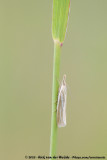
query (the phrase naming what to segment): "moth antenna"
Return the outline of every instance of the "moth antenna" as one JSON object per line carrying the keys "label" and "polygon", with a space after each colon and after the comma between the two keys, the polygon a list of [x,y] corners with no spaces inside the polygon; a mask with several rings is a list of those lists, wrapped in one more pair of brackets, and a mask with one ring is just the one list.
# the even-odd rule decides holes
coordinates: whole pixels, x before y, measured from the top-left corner
{"label": "moth antenna", "polygon": [[66,80],[66,74],[64,74],[63,77],[64,80]]}
{"label": "moth antenna", "polygon": [[64,74],[63,77],[63,84],[66,85],[66,74]]}

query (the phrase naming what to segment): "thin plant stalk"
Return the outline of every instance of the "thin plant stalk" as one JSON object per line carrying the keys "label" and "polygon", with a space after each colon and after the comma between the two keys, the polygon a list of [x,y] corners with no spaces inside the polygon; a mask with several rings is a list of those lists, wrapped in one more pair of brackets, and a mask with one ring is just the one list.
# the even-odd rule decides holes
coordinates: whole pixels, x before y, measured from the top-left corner
{"label": "thin plant stalk", "polygon": [[58,93],[59,87],[59,83],[60,65],[60,57],[61,47],[64,41],[66,33],[66,30],[68,18],[70,5],[70,0],[53,0],[53,8],[52,25],[52,35],[54,42],[54,54],[53,71],[53,80],[52,97],[52,111],[51,126],[51,130],[50,147],[50,154],[51,160],[55,159],[52,157],[56,156],[57,137],[57,105]]}
{"label": "thin plant stalk", "polygon": [[51,137],[50,152],[50,156],[52,157],[56,155],[56,151],[57,139],[57,119],[56,114],[57,106],[58,90],[59,86],[59,82],[58,79],[59,81],[60,66],[60,52],[61,48],[60,44],[56,42],[55,44],[54,42],[54,55],[53,70],[53,82],[52,97],[52,112],[51,127]]}

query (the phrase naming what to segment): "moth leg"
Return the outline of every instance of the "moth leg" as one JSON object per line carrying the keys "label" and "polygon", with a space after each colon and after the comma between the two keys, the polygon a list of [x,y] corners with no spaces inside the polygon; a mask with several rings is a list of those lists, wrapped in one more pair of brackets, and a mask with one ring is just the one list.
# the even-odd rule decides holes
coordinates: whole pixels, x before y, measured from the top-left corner
{"label": "moth leg", "polygon": [[[55,105],[57,105],[58,101],[58,97],[59,91],[57,94],[57,100],[55,101],[54,102]],[[57,112],[57,107],[56,110],[52,111],[54,112]]]}
{"label": "moth leg", "polygon": [[55,103],[54,104],[58,105],[57,104],[57,100],[53,102]]}
{"label": "moth leg", "polygon": [[53,112],[57,112],[57,109],[53,111]]}
{"label": "moth leg", "polygon": [[55,103],[53,104],[56,104],[57,106],[58,100],[59,91],[57,93],[57,100],[53,102]]}
{"label": "moth leg", "polygon": [[[57,102],[57,100],[53,103],[57,105],[58,100]],[[53,111],[54,112],[58,111],[57,110],[57,109]]]}

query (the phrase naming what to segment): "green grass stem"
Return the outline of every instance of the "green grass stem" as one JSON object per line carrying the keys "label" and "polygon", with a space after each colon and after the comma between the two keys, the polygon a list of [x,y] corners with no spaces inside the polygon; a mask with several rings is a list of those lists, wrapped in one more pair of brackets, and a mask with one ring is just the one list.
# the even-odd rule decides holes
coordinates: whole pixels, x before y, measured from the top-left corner
{"label": "green grass stem", "polygon": [[51,127],[51,135],[50,150],[50,156],[52,157],[56,155],[56,151],[57,139],[57,116],[56,118],[57,114],[56,116],[57,111],[56,113],[57,106],[58,92],[59,87],[59,83],[58,79],[59,81],[60,66],[60,53],[61,47],[59,43],[54,43],[54,55],[53,70],[53,82],[52,97],[52,112]]}
{"label": "green grass stem", "polygon": [[60,57],[61,47],[64,41],[65,37],[67,24],[69,12],[70,4],[70,0],[53,0],[53,8],[52,25],[52,35],[54,42],[54,54],[53,71],[53,80],[52,97],[52,109],[51,126],[51,130],[50,147],[50,152],[51,160],[55,159],[52,157],[56,156],[57,138],[57,103],[58,97],[59,83],[60,65]]}

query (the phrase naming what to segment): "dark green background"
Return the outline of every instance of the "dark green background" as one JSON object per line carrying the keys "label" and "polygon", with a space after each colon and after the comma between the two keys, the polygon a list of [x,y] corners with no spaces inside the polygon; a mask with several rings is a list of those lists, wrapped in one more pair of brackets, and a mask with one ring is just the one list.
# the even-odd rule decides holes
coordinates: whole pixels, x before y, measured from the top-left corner
{"label": "dark green background", "polygon": [[[51,103],[52,81],[53,59],[53,42],[51,33],[52,11],[52,0],[17,0],[19,1],[11,0],[1,0],[0,3],[0,159],[5,160],[23,160],[26,155],[49,155],[50,141],[51,115]],[[67,34],[61,53],[61,68],[60,81],[62,80],[63,74],[67,75],[68,92],[67,105],[67,124],[66,128],[58,129],[58,134],[57,155],[82,156],[107,156],[107,0],[72,0]]]}

